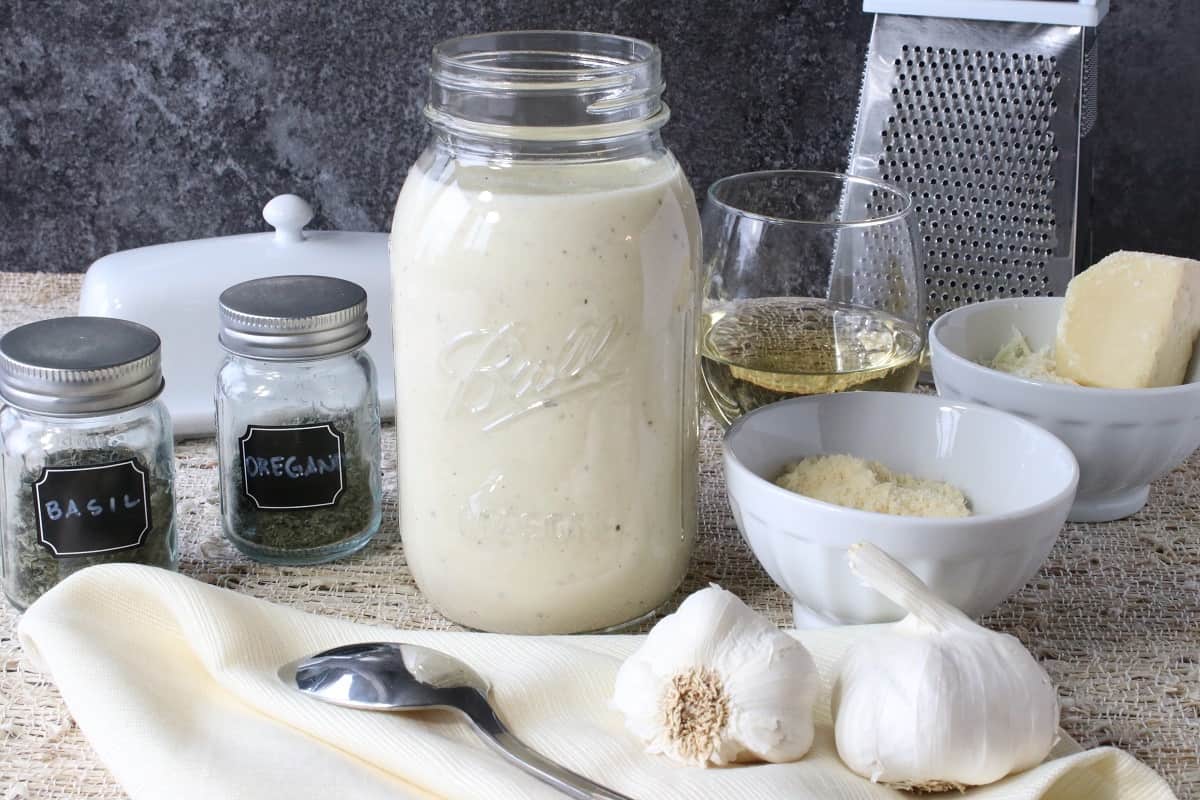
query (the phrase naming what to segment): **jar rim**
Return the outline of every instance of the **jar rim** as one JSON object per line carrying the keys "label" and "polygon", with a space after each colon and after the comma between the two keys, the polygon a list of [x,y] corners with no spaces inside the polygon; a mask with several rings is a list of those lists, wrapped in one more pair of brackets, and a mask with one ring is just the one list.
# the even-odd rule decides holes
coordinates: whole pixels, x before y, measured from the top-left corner
{"label": "jar rim", "polygon": [[598,128],[607,137],[659,127],[665,119],[660,49],[640,39],[612,34],[553,30],[529,30],[473,34],[443,41],[433,48],[429,101],[425,113],[435,127],[488,137],[546,140],[555,139],[596,138]]}
{"label": "jar rim", "polygon": [[[433,47],[434,68],[455,68],[487,76],[511,78],[558,80],[570,77],[575,80],[606,77],[629,72],[644,64],[659,62],[662,57],[658,47],[646,41],[621,35],[561,30],[524,30],[465,35],[442,41]],[[576,58],[575,66],[521,66],[487,63],[484,58],[517,58],[532,55]],[[575,48],[558,50],[572,40],[577,44]],[[617,47],[623,48],[627,55],[622,59]],[[585,49],[578,44],[593,43],[592,47]],[[534,45],[544,49],[531,50]]]}

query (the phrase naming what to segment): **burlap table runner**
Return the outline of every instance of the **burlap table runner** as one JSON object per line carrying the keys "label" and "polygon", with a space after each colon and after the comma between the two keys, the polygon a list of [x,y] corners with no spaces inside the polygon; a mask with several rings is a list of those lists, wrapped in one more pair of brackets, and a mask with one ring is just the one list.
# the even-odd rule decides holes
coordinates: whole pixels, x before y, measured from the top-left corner
{"label": "burlap table runner", "polygon": [[[1038,577],[990,617],[987,624],[1019,636],[1048,669],[1062,697],[1063,727],[1085,746],[1113,745],[1126,749],[1159,771],[1183,798],[1200,796],[1200,460],[1199,456],[1155,485],[1148,507],[1132,519],[1101,525],[1068,525]],[[393,430],[385,429],[385,518],[382,532],[362,554],[334,564],[299,569],[252,563],[225,542],[219,530],[215,451],[208,439],[178,446],[177,510],[182,544],[181,571],[199,579],[313,612],[360,622],[403,628],[453,629],[427,604],[414,585],[404,560],[397,528]],[[0,621],[0,800],[43,798],[124,798],[123,792],[94,757],[50,683],[29,668],[14,637],[16,616],[5,604]],[[727,510],[720,467],[718,431],[706,423],[703,438],[699,545],[680,595],[715,580],[784,626],[790,623],[790,602],[758,566],[742,541]],[[0,274],[0,329],[35,319],[74,312],[79,276]]]}

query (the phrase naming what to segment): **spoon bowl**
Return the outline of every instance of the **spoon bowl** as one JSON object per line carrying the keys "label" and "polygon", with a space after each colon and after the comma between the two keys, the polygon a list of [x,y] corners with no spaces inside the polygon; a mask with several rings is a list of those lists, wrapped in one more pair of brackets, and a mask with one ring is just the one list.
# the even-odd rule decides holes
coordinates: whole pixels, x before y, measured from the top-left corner
{"label": "spoon bowl", "polygon": [[454,708],[472,691],[485,701],[491,691],[488,683],[465,663],[439,651],[415,645],[377,642],[345,645],[291,663],[279,669],[281,678],[301,691],[328,702],[357,709],[387,711],[435,708]]}
{"label": "spoon bowl", "polygon": [[488,746],[511,763],[570,797],[580,800],[632,800],[627,796],[613,791],[548,760],[523,743],[509,731],[489,703],[490,685],[466,663],[440,651],[416,645],[386,642],[369,642],[341,646],[283,665],[278,673],[283,682],[316,699],[348,708],[373,711],[404,711],[443,709],[457,713],[468,721]]}

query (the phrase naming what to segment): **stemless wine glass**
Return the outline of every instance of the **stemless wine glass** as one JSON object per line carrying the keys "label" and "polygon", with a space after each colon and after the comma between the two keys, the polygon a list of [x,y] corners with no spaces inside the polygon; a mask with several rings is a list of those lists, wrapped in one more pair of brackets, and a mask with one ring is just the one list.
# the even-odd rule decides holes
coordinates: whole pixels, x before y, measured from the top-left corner
{"label": "stemless wine glass", "polygon": [[720,179],[709,188],[702,217],[706,279],[700,347],[703,394],[709,411],[724,427],[756,407],[794,396],[862,389],[911,391],[917,383],[925,337],[924,290],[912,200],[905,192],[878,181],[830,172],[789,170],[748,173]]}

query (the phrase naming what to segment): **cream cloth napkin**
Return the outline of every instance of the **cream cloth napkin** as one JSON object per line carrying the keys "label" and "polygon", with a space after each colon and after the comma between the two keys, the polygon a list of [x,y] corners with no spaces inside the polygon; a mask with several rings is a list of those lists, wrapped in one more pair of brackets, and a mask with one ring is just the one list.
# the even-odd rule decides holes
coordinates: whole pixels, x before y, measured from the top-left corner
{"label": "cream cloth napkin", "polygon": [[[826,684],[817,707],[818,732],[813,750],[799,763],[701,770],[648,755],[625,733],[620,716],[606,707],[617,668],[641,640],[636,636],[525,637],[377,629],[298,612],[154,568],[132,565],[105,565],[80,571],[46,594],[27,611],[18,627],[22,643],[34,663],[52,675],[78,725],[133,800],[292,800],[338,798],[365,800],[425,797],[477,800],[562,797],[487,752],[466,726],[447,713],[393,714],[345,710],[308,698],[283,685],[275,673],[281,664],[329,647],[357,641],[396,640],[439,648],[469,663],[493,684],[495,705],[517,735],[550,758],[639,800],[818,798],[825,800],[912,797],[877,786],[848,772],[836,757],[828,708],[828,678],[845,647],[870,629],[846,628],[796,634],[813,653]],[[1174,797],[1162,779],[1130,756],[1111,747],[1082,752],[1065,741],[1045,765],[968,795],[979,798],[1123,798],[1133,800]]]}

